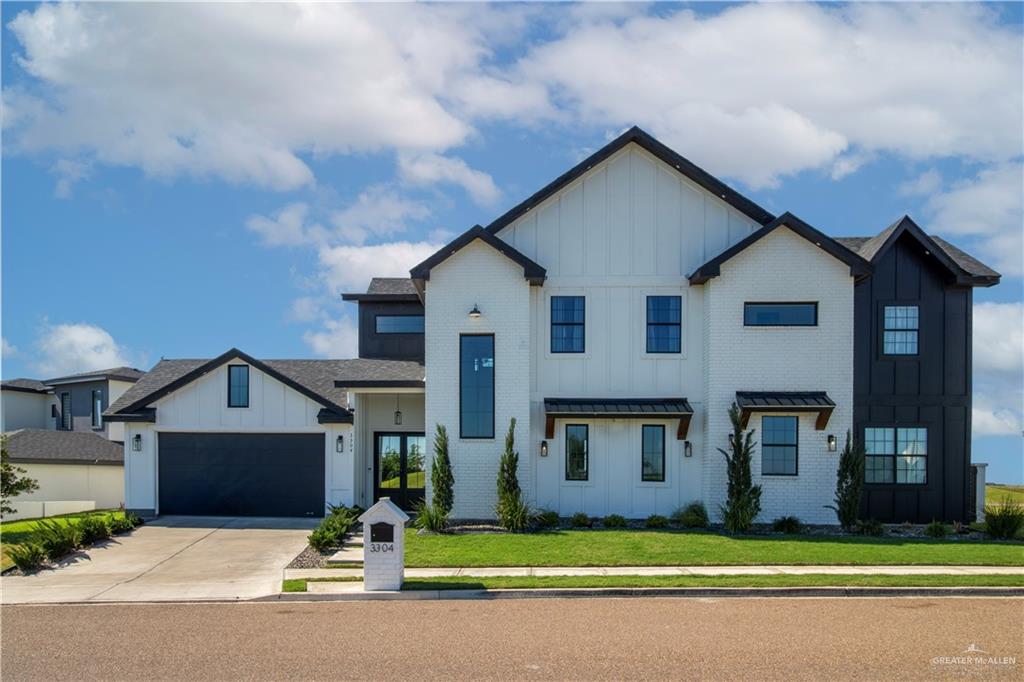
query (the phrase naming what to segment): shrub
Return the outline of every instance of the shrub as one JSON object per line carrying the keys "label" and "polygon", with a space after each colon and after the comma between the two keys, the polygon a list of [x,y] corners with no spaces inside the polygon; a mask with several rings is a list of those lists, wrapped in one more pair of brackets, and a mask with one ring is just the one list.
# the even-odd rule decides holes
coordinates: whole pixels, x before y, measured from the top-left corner
{"label": "shrub", "polygon": [[934,520],[926,526],[924,530],[924,534],[929,537],[942,539],[949,533],[949,529],[945,524],[940,521],[934,521]]}
{"label": "shrub", "polygon": [[78,524],[80,535],[80,540],[83,545],[87,546],[110,537],[111,533],[110,519],[105,515],[92,515],[82,518]]}
{"label": "shrub", "polygon": [[501,523],[504,528],[511,532],[522,532],[528,530],[530,526],[532,516],[528,505],[522,500],[521,495],[517,495],[506,500],[503,506],[503,517]]}
{"label": "shrub", "polygon": [[80,543],[81,537],[78,524],[72,522],[62,523],[52,520],[43,520],[36,523],[34,536],[51,562],[57,561],[78,547]]}
{"label": "shrub", "polygon": [[772,523],[772,531],[788,534],[798,534],[802,532],[803,528],[802,522],[795,516],[783,516],[775,519]]}
{"label": "shrub", "polygon": [[667,527],[669,523],[669,519],[663,515],[653,514],[646,518],[645,523],[645,528],[654,528],[658,529]]}
{"label": "shrub", "polygon": [[505,449],[501,457],[497,481],[497,501],[495,512],[501,526],[507,530],[514,532],[524,531],[529,526],[530,518],[529,508],[523,500],[517,474],[519,454],[515,450],[514,432],[516,424],[516,419],[512,417],[505,439]]}
{"label": "shrub", "polygon": [[864,478],[865,452],[861,446],[852,444],[850,430],[846,435],[846,442],[840,457],[837,474],[836,492],[834,497],[835,505],[825,505],[836,512],[837,518],[842,528],[849,531],[856,526]]}
{"label": "shrub", "polygon": [[606,528],[623,528],[627,527],[627,521],[623,516],[616,514],[612,514],[602,518],[602,525]]}
{"label": "shrub", "polygon": [[437,508],[437,512],[443,512],[446,519],[453,507],[454,499],[454,478],[448,452],[448,438],[445,425],[437,424],[434,442],[434,456],[431,469],[432,504]]}
{"label": "shrub", "polygon": [[869,536],[881,536],[884,532],[884,528],[880,521],[872,519],[866,520],[858,520],[853,529],[859,534]]}
{"label": "shrub", "polygon": [[338,545],[338,538],[330,529],[326,528],[321,525],[312,531],[308,537],[308,543],[310,547],[319,551],[323,551],[327,549]]}
{"label": "shrub", "polygon": [[113,534],[119,534],[128,532],[134,529],[135,525],[131,519],[127,518],[127,516],[113,516],[110,520],[110,529]]}
{"label": "shrub", "polygon": [[570,525],[575,528],[589,528],[593,526],[593,521],[590,516],[582,512],[577,512],[570,517]]}
{"label": "shrub", "polygon": [[437,533],[442,533],[447,530],[449,520],[447,512],[435,504],[429,505],[424,502],[417,506],[414,522],[415,527],[427,531]]}
{"label": "shrub", "polygon": [[47,555],[46,551],[40,544],[31,541],[24,544],[18,545],[12,545],[8,547],[8,555],[18,569],[26,573],[35,571],[45,563]]}
{"label": "shrub", "polygon": [[308,536],[309,545],[319,551],[341,546],[345,536],[356,520],[354,511],[344,507],[331,507],[330,512],[321,522],[317,528]]}
{"label": "shrub", "polygon": [[985,508],[985,531],[991,537],[997,539],[1013,539],[1024,526],[1024,505],[1014,503],[1011,498],[1007,496],[1000,505],[990,505]]}
{"label": "shrub", "polygon": [[709,524],[708,514],[705,505],[699,501],[695,501],[684,507],[678,508],[671,516],[672,521],[684,528],[707,528]]}
{"label": "shrub", "polygon": [[548,529],[558,527],[559,523],[559,517],[557,512],[550,510],[541,510],[534,514],[533,520],[535,527],[539,529]]}
{"label": "shrub", "polygon": [[142,518],[135,514],[130,512],[126,512],[125,517],[127,519],[131,522],[133,528],[138,527],[144,524],[145,522]]}
{"label": "shrub", "polygon": [[23,476],[28,472],[10,463],[6,436],[0,435],[0,516],[7,514],[13,514],[18,510],[10,504],[13,498],[24,493],[30,493],[38,489],[38,484],[36,480]]}
{"label": "shrub", "polygon": [[726,503],[720,507],[726,530],[731,533],[740,533],[748,530],[760,512],[761,486],[752,484],[751,463],[754,447],[753,430],[744,433],[740,409],[734,402],[728,411],[733,431],[729,438],[729,450],[718,449],[726,459],[728,484]]}

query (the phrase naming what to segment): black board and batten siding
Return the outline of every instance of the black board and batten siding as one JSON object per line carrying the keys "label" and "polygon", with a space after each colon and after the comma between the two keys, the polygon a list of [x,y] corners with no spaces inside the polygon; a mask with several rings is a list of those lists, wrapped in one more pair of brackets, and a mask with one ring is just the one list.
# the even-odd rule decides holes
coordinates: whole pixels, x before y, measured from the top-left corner
{"label": "black board and batten siding", "polygon": [[418,302],[381,302],[359,301],[359,358],[375,359],[414,360],[423,362],[424,358],[424,333],[399,333],[381,334],[376,331],[376,316],[424,316],[424,306]]}
{"label": "black board and batten siding", "polygon": [[[861,507],[863,517],[892,523],[967,520],[973,503],[969,495],[971,395],[971,328],[972,288],[949,284],[948,275],[914,238],[904,235],[874,262],[874,273],[855,285],[854,437],[863,444],[865,427],[927,427],[927,479],[925,484],[865,484]],[[885,305],[915,305],[919,307],[918,354],[893,356],[882,354],[883,313]]]}

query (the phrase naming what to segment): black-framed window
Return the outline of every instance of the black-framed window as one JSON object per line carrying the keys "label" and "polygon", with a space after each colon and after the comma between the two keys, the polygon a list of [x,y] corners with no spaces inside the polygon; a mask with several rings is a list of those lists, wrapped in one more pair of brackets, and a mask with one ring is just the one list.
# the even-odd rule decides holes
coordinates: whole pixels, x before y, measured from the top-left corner
{"label": "black-framed window", "polygon": [[818,302],[745,302],[744,307],[744,326],[818,326]]}
{"label": "black-framed window", "polygon": [[245,408],[249,407],[249,367],[246,365],[228,365],[228,407],[235,408]]}
{"label": "black-framed window", "polygon": [[72,398],[70,392],[62,392],[60,395],[60,408],[61,412],[60,417],[60,429],[69,431],[73,429],[72,409]]}
{"label": "black-framed window", "polygon": [[642,425],[642,482],[665,482],[665,427],[661,425]]}
{"label": "black-framed window", "polygon": [[919,317],[919,306],[885,306],[883,313],[883,355],[916,355],[918,351]]}
{"label": "black-framed window", "polygon": [[587,481],[589,477],[589,456],[588,451],[589,429],[588,425],[582,424],[567,424],[565,428],[565,480],[570,481]]}
{"label": "black-framed window", "polygon": [[581,296],[551,296],[551,353],[583,353],[585,349],[585,298]]}
{"label": "black-framed window", "polygon": [[379,334],[424,334],[424,315],[379,315],[375,317],[375,331]]}
{"label": "black-framed window", "polygon": [[102,416],[103,406],[103,391],[95,389],[91,391],[91,404],[92,406],[91,421],[93,429],[101,429],[103,426]]}
{"label": "black-framed window", "polygon": [[494,438],[495,424],[495,380],[494,335],[466,335],[460,336],[460,438]]}
{"label": "black-framed window", "polygon": [[681,296],[648,296],[646,300],[646,353],[681,353]]}
{"label": "black-framed window", "polygon": [[794,416],[762,416],[762,461],[761,474],[766,475],[783,475],[796,476],[798,471],[798,418]]}
{"label": "black-framed window", "polygon": [[865,458],[865,483],[919,485],[927,483],[927,428],[919,427],[867,427],[864,432]]}

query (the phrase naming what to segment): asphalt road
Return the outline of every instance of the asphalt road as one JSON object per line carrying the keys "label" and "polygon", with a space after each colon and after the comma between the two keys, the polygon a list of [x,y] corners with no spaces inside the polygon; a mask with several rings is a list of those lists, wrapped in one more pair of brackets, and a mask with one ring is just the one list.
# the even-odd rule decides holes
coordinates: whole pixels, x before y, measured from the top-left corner
{"label": "asphalt road", "polygon": [[[614,599],[394,602],[83,605],[4,606],[0,611],[0,674],[4,680],[161,679],[214,680],[245,679],[652,679],[701,678],[761,680],[776,679],[1024,679],[1024,599],[849,599],[712,599],[632,598]],[[965,663],[935,658],[960,656],[973,645],[987,654],[967,654],[987,663]],[[988,658],[1016,658],[1015,664],[993,662]]]}

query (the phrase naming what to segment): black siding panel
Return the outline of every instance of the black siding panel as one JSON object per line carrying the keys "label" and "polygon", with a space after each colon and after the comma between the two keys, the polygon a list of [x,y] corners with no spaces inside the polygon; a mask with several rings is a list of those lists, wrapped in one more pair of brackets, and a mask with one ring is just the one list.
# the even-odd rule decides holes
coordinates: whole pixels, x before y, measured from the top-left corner
{"label": "black siding panel", "polygon": [[416,302],[359,302],[359,357],[371,359],[424,360],[425,355],[424,344],[425,334],[376,334],[376,315],[424,315],[423,304]]}

